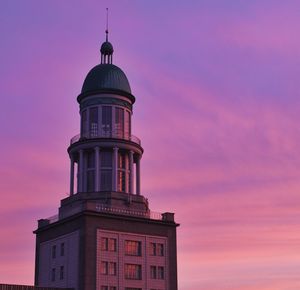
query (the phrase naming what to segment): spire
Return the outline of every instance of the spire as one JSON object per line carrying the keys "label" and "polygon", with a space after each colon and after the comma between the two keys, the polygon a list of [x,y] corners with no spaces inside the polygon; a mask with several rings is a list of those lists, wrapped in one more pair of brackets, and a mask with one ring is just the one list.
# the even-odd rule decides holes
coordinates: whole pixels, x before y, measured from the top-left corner
{"label": "spire", "polygon": [[109,33],[108,28],[108,8],[106,8],[106,29],[105,34],[106,32],[106,42],[108,42],[108,31]]}
{"label": "spire", "polygon": [[108,25],[108,8],[106,8],[106,31],[105,29],[106,37],[106,41],[102,43],[100,51],[101,53],[101,64],[112,64],[112,55],[114,50],[112,45],[108,40],[108,32],[109,34]]}

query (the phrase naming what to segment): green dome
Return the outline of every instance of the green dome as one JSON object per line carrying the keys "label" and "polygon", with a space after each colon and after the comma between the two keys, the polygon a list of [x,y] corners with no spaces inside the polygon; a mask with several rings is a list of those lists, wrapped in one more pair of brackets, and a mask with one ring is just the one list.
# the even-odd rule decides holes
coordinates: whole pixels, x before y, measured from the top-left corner
{"label": "green dome", "polygon": [[131,94],[131,89],[127,78],[124,72],[118,67],[112,64],[100,64],[91,69],[87,75],[84,82],[81,93],[84,94],[89,92],[93,92],[101,90],[107,90],[107,89],[124,91],[125,92]]}

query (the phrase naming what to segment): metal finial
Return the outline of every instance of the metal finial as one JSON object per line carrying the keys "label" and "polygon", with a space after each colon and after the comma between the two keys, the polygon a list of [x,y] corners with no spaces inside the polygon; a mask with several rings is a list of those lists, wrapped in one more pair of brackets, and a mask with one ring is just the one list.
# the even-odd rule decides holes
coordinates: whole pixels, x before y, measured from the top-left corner
{"label": "metal finial", "polygon": [[106,36],[106,41],[108,41],[108,8],[106,8],[106,32],[105,30]]}

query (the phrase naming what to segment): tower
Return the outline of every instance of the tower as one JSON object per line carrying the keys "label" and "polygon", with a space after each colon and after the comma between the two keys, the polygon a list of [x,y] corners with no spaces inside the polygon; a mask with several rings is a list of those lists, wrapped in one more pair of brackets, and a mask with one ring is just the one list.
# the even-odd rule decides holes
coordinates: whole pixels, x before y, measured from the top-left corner
{"label": "tower", "polygon": [[80,134],[72,138],[68,150],[70,161],[70,196],[61,200],[58,215],[38,221],[38,227],[35,231],[36,241],[35,285],[40,286],[73,288],[80,290],[177,290],[176,224],[173,213],[154,213],[149,208],[148,200],[141,193],[140,170],[143,151],[140,140],[131,133],[131,118],[135,100],[125,73],[118,67],[113,64],[113,46],[108,40],[108,32],[106,29],[106,40],[101,47],[101,63],[92,68],[85,78],[81,92],[77,99],[80,109]]}

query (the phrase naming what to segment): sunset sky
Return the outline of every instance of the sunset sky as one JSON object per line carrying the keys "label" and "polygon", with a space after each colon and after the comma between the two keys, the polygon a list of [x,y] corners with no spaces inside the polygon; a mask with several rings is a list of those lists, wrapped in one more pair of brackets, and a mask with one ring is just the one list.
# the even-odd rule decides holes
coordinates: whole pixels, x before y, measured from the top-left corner
{"label": "sunset sky", "polygon": [[1,90],[0,119],[1,145],[0,175],[0,283],[33,284],[35,237],[32,232],[37,226],[37,220],[56,214],[61,199],[66,197],[69,189],[69,159],[66,151],[70,138],[79,133],[79,108],[76,100],[86,75],[91,68],[100,62],[100,46],[105,37],[105,7],[110,9],[110,40],[114,47],[114,61],[126,74],[136,99],[133,118],[133,133],[141,139],[145,151],[142,160],[142,194],[149,198],[151,209],[158,212],[173,211],[178,224],[178,269],[180,290],[300,290],[300,1],[280,0],[237,0],[161,1],[157,0],[105,1],[19,1],[5,0],[0,2],[0,86]]}

